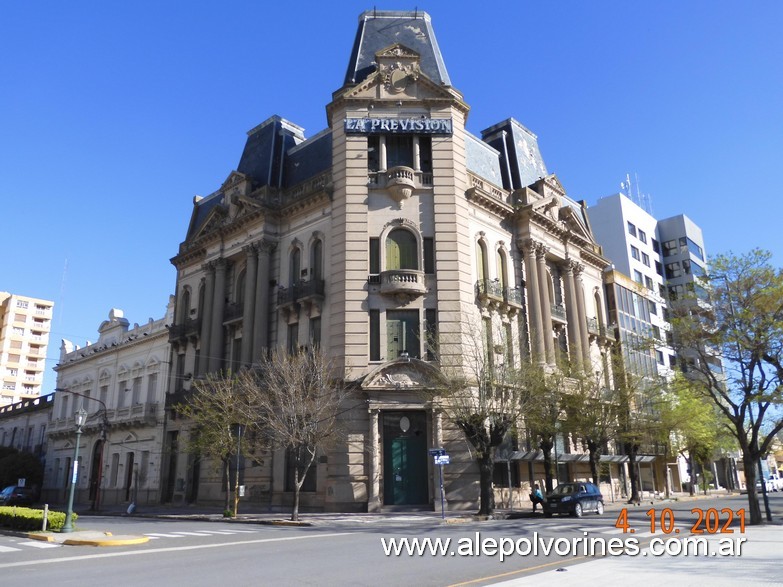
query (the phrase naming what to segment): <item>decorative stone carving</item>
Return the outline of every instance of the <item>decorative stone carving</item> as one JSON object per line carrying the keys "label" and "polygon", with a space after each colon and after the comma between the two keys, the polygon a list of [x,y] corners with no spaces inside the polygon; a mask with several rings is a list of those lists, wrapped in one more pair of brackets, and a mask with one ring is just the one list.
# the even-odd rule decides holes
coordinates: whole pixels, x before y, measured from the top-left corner
{"label": "decorative stone carving", "polygon": [[413,358],[408,359],[400,358],[380,366],[366,376],[361,385],[363,390],[412,390],[437,388],[443,384],[443,377],[435,367],[424,361]]}

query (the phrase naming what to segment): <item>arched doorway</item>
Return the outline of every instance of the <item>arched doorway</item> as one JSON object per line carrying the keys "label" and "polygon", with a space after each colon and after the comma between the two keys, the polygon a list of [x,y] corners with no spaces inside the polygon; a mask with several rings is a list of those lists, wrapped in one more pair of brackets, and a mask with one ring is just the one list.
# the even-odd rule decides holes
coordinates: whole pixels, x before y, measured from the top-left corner
{"label": "arched doorway", "polygon": [[103,448],[105,444],[103,440],[98,440],[95,444],[93,451],[90,471],[89,494],[89,499],[91,502],[91,509],[96,512],[100,507],[100,490],[102,478],[103,462]]}

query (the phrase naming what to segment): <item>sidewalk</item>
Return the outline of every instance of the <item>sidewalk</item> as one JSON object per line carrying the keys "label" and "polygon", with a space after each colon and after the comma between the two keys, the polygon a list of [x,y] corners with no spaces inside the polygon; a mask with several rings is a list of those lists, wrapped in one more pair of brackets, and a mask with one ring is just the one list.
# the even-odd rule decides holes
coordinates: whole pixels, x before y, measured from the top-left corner
{"label": "sidewalk", "polygon": [[[642,582],[647,586],[697,586],[724,587],[778,585],[783,584],[783,575],[779,566],[783,536],[783,525],[747,526],[745,534],[740,536],[747,539],[739,556],[701,556],[669,555],[655,556],[646,548],[637,556],[605,557],[575,565],[567,565],[565,558],[561,564],[551,564],[549,570],[532,575],[528,574],[514,579],[495,583],[492,587],[516,587],[535,584],[551,586],[594,585],[634,585]],[[709,543],[708,552],[716,552],[719,540],[725,540],[729,535],[714,534],[706,537]],[[735,534],[733,540],[737,539],[740,535]]]}

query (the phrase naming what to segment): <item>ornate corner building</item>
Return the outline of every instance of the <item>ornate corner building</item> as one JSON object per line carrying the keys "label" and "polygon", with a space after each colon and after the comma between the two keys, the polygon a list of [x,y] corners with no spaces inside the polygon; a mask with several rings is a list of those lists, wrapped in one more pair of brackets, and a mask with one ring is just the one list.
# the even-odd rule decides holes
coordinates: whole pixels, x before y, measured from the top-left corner
{"label": "ornate corner building", "polygon": [[[162,468],[164,501],[222,500],[221,471],[199,463],[182,451],[189,425],[176,417],[176,403],[186,396],[193,380],[209,372],[246,367],[265,349],[318,345],[334,360],[357,392],[344,413],[347,441],[321,456],[305,483],[302,507],[331,511],[373,511],[385,506],[427,506],[439,501],[439,482],[427,448],[443,446],[452,457],[443,478],[450,508],[474,507],[478,497],[478,471],[463,437],[446,412],[420,392],[437,384],[439,365],[460,363],[476,324],[494,334],[489,349],[508,360],[521,361],[525,356],[553,367],[561,357],[603,366],[613,334],[607,331],[602,271],[608,265],[593,237],[584,205],[569,198],[556,176],[547,172],[535,135],[511,117],[474,136],[465,127],[470,107],[450,80],[427,13],[370,11],[362,14],[344,82],[327,107],[327,128],[308,138],[297,125],[275,115],[250,131],[237,167],[214,194],[195,199],[186,236],[172,262],[177,270],[175,315],[169,335],[172,352],[167,398],[168,418]],[[284,454],[245,463],[240,472],[248,500],[273,507],[286,505],[291,497],[290,469]],[[432,340],[443,341],[436,354]]]}

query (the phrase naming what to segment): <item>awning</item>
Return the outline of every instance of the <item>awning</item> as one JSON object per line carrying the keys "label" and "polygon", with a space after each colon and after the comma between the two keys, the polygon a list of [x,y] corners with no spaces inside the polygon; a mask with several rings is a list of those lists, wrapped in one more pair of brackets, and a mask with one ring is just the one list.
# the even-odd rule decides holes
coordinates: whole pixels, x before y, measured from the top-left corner
{"label": "awning", "polygon": [[[543,451],[539,450],[531,451],[514,451],[506,458],[499,456],[494,460],[497,462],[515,461],[534,462],[544,462]],[[589,455],[585,453],[580,454],[570,453],[557,454],[557,463],[574,462],[589,462]],[[624,463],[629,461],[628,455],[601,455],[599,461],[603,463]],[[652,463],[657,459],[656,455],[636,455],[636,462],[643,464]],[[556,460],[553,454],[552,461]]]}

